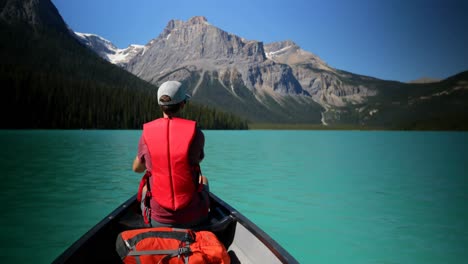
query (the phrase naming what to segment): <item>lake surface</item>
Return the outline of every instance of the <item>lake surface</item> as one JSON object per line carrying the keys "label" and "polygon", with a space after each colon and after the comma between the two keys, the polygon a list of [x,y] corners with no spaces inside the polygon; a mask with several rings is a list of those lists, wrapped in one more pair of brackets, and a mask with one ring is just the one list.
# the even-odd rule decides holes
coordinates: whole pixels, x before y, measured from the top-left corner
{"label": "lake surface", "polygon": [[[261,227],[303,263],[467,263],[468,252],[468,133],[450,132],[371,132],[349,131],[204,131],[206,136],[205,159],[202,164],[202,170],[209,179],[211,190]],[[141,131],[131,130],[79,130],[73,131],[51,130],[20,131],[16,130],[0,130],[1,203],[4,207],[0,214],[0,258],[3,263],[49,263],[87,230],[136,192],[141,175],[133,173],[131,169]]]}

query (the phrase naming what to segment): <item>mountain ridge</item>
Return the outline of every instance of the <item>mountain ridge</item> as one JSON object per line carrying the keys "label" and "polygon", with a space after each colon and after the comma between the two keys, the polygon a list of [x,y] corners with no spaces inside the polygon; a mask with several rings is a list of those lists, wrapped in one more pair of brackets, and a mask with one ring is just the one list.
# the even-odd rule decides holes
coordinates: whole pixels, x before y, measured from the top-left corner
{"label": "mountain ridge", "polygon": [[[468,118],[467,112],[462,106],[467,102],[467,75],[462,73],[437,83],[413,84],[382,80],[333,68],[311,52],[303,50],[291,40],[265,44],[260,41],[248,40],[211,25],[205,17],[196,16],[187,21],[170,20],[162,32],[139,50],[134,49],[125,53],[109,44],[99,48],[111,47],[99,56],[108,63],[112,61],[141,79],[156,86],[169,79],[176,79],[188,85],[194,102],[228,111],[256,123],[320,124],[327,126],[348,125],[362,128],[379,126],[394,129],[415,129],[419,127],[427,129],[461,128]],[[71,35],[75,41],[99,54],[96,41],[101,38],[83,40],[69,29],[49,0],[32,0],[26,1],[8,0],[9,9],[3,8],[0,14],[0,20],[5,21],[5,17],[11,17],[11,4],[25,9],[25,15],[20,15],[18,19],[20,23],[29,25],[38,35],[42,28],[53,28],[64,39]],[[28,61],[27,54],[22,54],[18,57],[4,56],[5,60],[15,64],[19,60]],[[118,63],[107,55],[110,51],[116,57],[121,56],[127,59]],[[38,64],[46,55],[39,52],[32,57]],[[66,57],[57,57],[54,53],[55,60],[61,61]],[[5,38],[14,33],[6,30]],[[60,47],[56,42],[45,41],[53,45]],[[48,6],[52,6],[51,10],[42,10]],[[86,41],[93,44],[87,46]],[[70,68],[65,64],[64,69]],[[35,10],[31,14],[28,10]],[[71,54],[76,52],[67,50]],[[51,15],[59,17],[47,17]]]}
{"label": "mountain ridge", "polygon": [[[265,44],[260,41],[248,40],[211,25],[204,16],[195,16],[186,21],[170,20],[160,35],[146,43],[144,52],[139,52],[122,67],[139,77],[156,85],[168,79],[176,79],[187,83],[195,101],[227,110],[249,119],[253,122],[292,123],[304,123],[328,125],[384,126],[389,127],[408,126],[410,122],[401,112],[410,111],[414,98],[403,98],[393,92],[397,91],[404,95],[408,90],[420,92],[419,98],[433,98],[430,90],[424,91],[419,84],[382,80],[374,77],[361,75],[334,68],[312,53],[304,50],[291,40]],[[454,90],[441,84],[435,94],[446,94]],[[414,124],[418,119],[425,120],[425,116],[415,117]],[[464,94],[465,87],[456,91]],[[398,102],[392,101],[391,97],[398,97]],[[395,120],[393,114],[399,116]],[[452,109],[448,102],[447,108]],[[394,125],[388,120],[393,120]]]}

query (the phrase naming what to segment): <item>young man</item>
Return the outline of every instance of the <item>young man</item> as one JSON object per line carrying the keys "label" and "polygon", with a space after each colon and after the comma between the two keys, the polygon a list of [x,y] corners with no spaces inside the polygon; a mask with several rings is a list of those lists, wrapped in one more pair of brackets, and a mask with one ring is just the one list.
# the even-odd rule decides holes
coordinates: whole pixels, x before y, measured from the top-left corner
{"label": "young man", "polygon": [[138,147],[138,153],[133,163],[133,171],[140,173],[146,171],[140,184],[139,197],[142,202],[142,210],[145,221],[153,226],[171,226],[185,228],[192,227],[206,220],[209,208],[208,183],[206,177],[202,176],[199,164],[204,157],[204,135],[200,129],[196,127],[196,121],[178,118],[177,114],[184,108],[190,96],[186,94],[186,87],[177,81],[167,81],[160,86],[157,93],[159,105],[163,113],[163,117],[144,124],[143,131]]}

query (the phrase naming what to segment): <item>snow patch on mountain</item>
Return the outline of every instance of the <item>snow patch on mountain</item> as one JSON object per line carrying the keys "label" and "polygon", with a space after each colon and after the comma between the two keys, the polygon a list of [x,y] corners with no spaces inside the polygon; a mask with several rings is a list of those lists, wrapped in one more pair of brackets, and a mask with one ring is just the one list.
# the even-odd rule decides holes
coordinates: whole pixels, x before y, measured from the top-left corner
{"label": "snow patch on mountain", "polygon": [[285,47],[279,50],[269,52],[265,52],[265,54],[268,59],[273,60],[276,58],[274,57],[280,56],[280,55],[285,53],[286,51],[287,53],[287,50],[292,48],[294,46],[289,46]]}
{"label": "snow patch on mountain", "polygon": [[114,64],[121,65],[128,63],[130,60],[139,54],[144,54],[147,48],[145,45],[132,44],[128,47],[124,49],[120,49],[117,47],[110,41],[98,35],[88,33],[74,32],[78,39],[84,44],[90,48],[103,58]]}

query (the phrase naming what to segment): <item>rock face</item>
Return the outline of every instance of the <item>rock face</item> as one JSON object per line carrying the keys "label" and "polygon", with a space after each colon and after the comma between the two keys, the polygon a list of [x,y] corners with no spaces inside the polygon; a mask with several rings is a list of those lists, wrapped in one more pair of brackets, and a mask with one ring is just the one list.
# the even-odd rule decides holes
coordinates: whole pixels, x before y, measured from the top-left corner
{"label": "rock face", "polygon": [[[303,50],[292,41],[283,41],[269,44],[265,46],[266,56],[275,62],[285,64],[292,68],[293,74],[300,84],[300,85],[313,99],[324,107],[337,106],[345,106],[347,102],[359,103],[364,101],[366,97],[375,95],[376,91],[369,88],[361,84],[346,84],[346,80],[352,75],[356,78],[359,75],[350,74],[346,74],[329,66],[317,56],[309,52]],[[359,78],[363,78],[361,75]]]}
{"label": "rock face", "polygon": [[[155,81],[169,72],[186,67],[200,71],[239,72],[245,85],[252,90],[264,84],[255,76],[249,76],[261,72],[259,66],[266,60],[262,42],[248,41],[239,37],[226,32],[209,24],[205,17],[195,17],[185,22],[177,20],[171,20],[159,37],[151,41],[145,54],[136,57],[127,64],[126,69],[145,80]],[[266,71],[271,71],[271,68],[283,69],[268,62]],[[287,75],[287,72],[278,76]]]}

